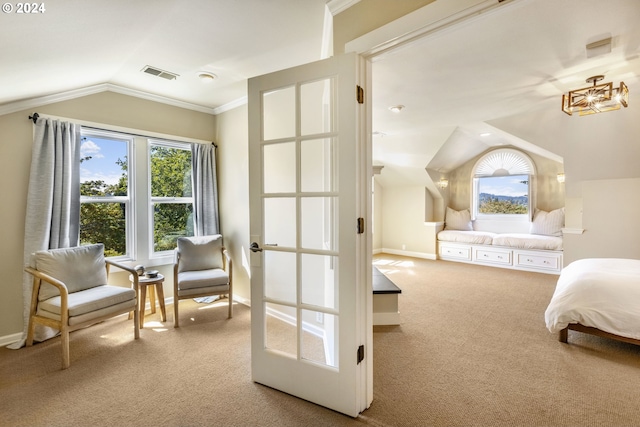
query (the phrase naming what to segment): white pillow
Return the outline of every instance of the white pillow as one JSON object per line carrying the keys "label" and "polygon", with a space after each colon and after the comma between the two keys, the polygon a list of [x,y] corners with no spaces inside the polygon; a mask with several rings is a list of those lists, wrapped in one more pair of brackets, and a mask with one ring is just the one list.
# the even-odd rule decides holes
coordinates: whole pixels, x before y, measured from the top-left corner
{"label": "white pillow", "polygon": [[177,239],[177,244],[180,255],[179,272],[188,271],[198,271],[219,268],[223,268],[222,251],[222,235],[217,235],[194,237],[181,237]]}
{"label": "white pillow", "polygon": [[544,235],[562,237],[562,229],[564,226],[564,208],[561,208],[548,212],[536,209],[535,211],[533,220],[531,224],[530,231],[531,234]]}
{"label": "white pillow", "polygon": [[472,231],[473,229],[469,210],[467,209],[461,211],[457,211],[447,207],[445,221],[445,230],[451,230]]}
{"label": "white pillow", "polygon": [[[91,245],[39,251],[34,254],[36,269],[41,271],[63,282],[67,287],[69,293],[107,284],[107,276],[105,266],[104,245],[100,243]],[[39,302],[59,295],[58,289],[43,281],[39,294]]]}

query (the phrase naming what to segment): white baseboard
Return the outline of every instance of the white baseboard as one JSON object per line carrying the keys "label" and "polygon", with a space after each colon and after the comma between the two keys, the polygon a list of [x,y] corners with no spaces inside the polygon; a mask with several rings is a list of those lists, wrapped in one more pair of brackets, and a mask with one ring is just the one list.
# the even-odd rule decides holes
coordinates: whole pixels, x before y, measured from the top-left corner
{"label": "white baseboard", "polygon": [[20,333],[16,333],[0,337],[0,347],[3,347],[13,343],[21,339],[22,337],[22,332],[18,332]]}
{"label": "white baseboard", "polygon": [[434,254],[426,253],[409,251],[392,249],[386,248],[382,248],[379,253],[385,253],[395,255],[405,256],[409,257],[425,259],[432,260],[436,260],[438,255]]}

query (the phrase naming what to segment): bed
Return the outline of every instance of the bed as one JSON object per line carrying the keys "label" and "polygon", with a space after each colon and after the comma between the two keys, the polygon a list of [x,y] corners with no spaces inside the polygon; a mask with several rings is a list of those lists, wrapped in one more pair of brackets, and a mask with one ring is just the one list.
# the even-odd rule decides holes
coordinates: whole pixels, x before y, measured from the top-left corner
{"label": "bed", "polygon": [[564,268],[560,275],[553,295],[545,313],[545,323],[550,332],[559,334],[559,340],[566,343],[568,339],[568,330],[573,330],[636,344],[640,344],[640,260],[615,258],[592,258],[574,261]]}

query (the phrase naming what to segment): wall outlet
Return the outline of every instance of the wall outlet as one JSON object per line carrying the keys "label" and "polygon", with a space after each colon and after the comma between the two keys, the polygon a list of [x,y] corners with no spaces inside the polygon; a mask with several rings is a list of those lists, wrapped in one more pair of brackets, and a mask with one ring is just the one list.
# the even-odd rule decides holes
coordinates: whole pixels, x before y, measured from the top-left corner
{"label": "wall outlet", "polygon": [[316,322],[320,324],[323,324],[324,317],[322,312],[317,312],[316,315]]}

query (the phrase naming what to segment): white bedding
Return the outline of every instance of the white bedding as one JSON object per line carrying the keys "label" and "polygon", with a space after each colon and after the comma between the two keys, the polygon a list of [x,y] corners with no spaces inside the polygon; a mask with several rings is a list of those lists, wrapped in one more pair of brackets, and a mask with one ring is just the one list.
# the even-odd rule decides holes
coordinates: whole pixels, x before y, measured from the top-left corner
{"label": "white bedding", "polygon": [[557,283],[555,291],[545,313],[546,327],[552,332],[558,332],[566,327],[570,323],[576,323],[628,338],[640,339],[640,260],[611,258],[595,258],[575,261],[563,269]]}

